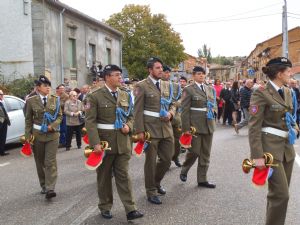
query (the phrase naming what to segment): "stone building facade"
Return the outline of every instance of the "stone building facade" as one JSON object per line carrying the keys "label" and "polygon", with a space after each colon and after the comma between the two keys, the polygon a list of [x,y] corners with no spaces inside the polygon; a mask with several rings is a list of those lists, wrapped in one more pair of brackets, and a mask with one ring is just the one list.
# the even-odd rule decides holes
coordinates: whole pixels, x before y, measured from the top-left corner
{"label": "stone building facade", "polygon": [[[5,76],[9,76],[11,71],[14,70],[19,74],[25,76],[29,73],[36,75],[45,74],[50,77],[54,86],[64,82],[64,78],[70,79],[71,86],[80,86],[86,83],[90,83],[92,79],[90,68],[94,61],[98,66],[101,62],[103,66],[109,63],[117,64],[122,67],[122,33],[103,23],[80,12],[58,1],[50,0],[25,0],[19,1],[3,0],[9,8],[14,8],[16,4],[23,4],[14,13],[19,14],[25,4],[29,11],[26,18],[19,16],[15,23],[26,23],[23,27],[26,38],[21,46],[16,45],[22,38],[14,34],[15,38],[12,42],[12,49],[6,49],[5,55],[9,50],[13,51],[27,52],[28,67],[31,69],[24,70],[20,70],[11,63],[6,64],[8,68],[5,73]],[[20,64],[17,55],[12,52],[10,61],[17,61],[18,66]],[[9,20],[4,25],[8,31],[12,25]],[[8,32],[2,33],[3,36],[10,35]],[[4,38],[0,35],[0,42]],[[2,6],[1,12],[5,11]],[[8,40],[11,37],[4,37]],[[3,60],[0,57],[0,64]],[[23,46],[27,46],[24,51]]]}

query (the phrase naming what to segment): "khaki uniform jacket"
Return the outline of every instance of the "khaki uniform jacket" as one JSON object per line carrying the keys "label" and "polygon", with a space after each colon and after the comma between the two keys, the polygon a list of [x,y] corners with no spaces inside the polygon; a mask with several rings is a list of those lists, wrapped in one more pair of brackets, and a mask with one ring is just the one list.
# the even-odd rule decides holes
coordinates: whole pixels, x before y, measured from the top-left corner
{"label": "khaki uniform jacket", "polygon": [[289,88],[284,87],[284,92],[285,100],[283,100],[271,83],[267,83],[266,88],[259,88],[252,94],[250,102],[250,106],[249,131],[249,140],[251,152],[251,158],[255,159],[262,158],[264,152],[268,152],[272,154],[276,160],[283,161],[284,157],[288,161],[292,160],[295,156],[294,147],[288,143],[288,139],[275,135],[268,133],[262,132],[262,127],[271,127],[285,131],[289,131],[286,125],[285,116],[285,112],[289,111],[292,113],[293,108],[291,92]]}
{"label": "khaki uniform jacket", "polygon": [[36,139],[40,141],[44,142],[52,140],[59,138],[59,126],[61,122],[62,118],[62,112],[61,107],[60,107],[58,115],[56,119],[53,123],[50,124],[54,131],[45,133],[33,128],[33,124],[40,125],[42,124],[43,120],[43,116],[45,112],[49,112],[53,116],[56,110],[56,106],[57,96],[53,95],[48,95],[47,103],[45,108],[41,100],[40,95],[36,95],[31,97],[26,101],[25,127],[25,139],[29,139],[31,134],[33,134]]}
{"label": "khaki uniform jacket", "polygon": [[[163,121],[159,118],[151,116],[144,115],[144,110],[146,110],[159,113],[161,108],[160,103],[161,96],[166,97],[164,98],[169,98],[170,94],[170,86],[169,81],[165,81],[161,80],[160,83],[160,92],[149,77],[136,84],[134,93],[135,97],[134,114],[134,132],[137,133],[148,131],[152,138],[167,138],[173,136],[172,126],[170,121]],[[176,108],[172,102],[169,107],[169,111],[172,115],[174,117],[176,110]]]}
{"label": "khaki uniform jacket", "polygon": [[195,83],[188,86],[183,89],[182,98],[182,105],[181,103],[182,111],[181,115],[182,125],[182,132],[190,131],[190,127],[192,126],[196,128],[196,133],[201,134],[212,134],[215,129],[215,119],[209,120],[207,118],[207,111],[199,111],[191,110],[190,107],[199,108],[207,108],[207,100],[214,101],[214,92],[213,88],[206,85],[204,85],[205,89],[205,93],[200,89],[196,83]]}
{"label": "khaki uniform jacket", "polygon": [[[116,109],[118,105],[127,112],[129,105],[129,94],[125,91],[118,89],[118,93],[117,102],[115,99],[107,88],[104,86],[90,93],[87,97],[87,102],[85,107],[86,111],[86,119],[85,123],[89,139],[90,146],[94,146],[102,141],[108,141],[111,151],[106,151],[107,154],[125,153],[129,153],[131,150],[131,142],[129,136],[129,134],[125,135],[119,130],[112,130],[98,129],[96,124],[114,124],[116,119]],[[132,114],[127,119],[126,123],[132,131]]]}

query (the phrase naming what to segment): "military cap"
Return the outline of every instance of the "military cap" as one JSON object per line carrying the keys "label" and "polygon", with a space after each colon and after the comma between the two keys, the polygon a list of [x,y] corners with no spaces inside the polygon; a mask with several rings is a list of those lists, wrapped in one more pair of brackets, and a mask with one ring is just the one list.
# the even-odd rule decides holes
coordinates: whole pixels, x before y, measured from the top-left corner
{"label": "military cap", "polygon": [[166,72],[167,71],[171,72],[171,68],[166,65],[163,66],[163,71]]}
{"label": "military cap", "polygon": [[282,57],[278,57],[271,59],[266,65],[266,66],[279,65],[285,66],[288,67],[292,67],[292,63],[291,62],[288,58]]}
{"label": "military cap", "polygon": [[116,65],[112,64],[109,64],[105,66],[103,70],[104,74],[105,74],[109,71],[118,71],[122,73],[122,69]]}
{"label": "military cap", "polygon": [[199,66],[195,66],[193,69],[193,73],[200,72],[204,73],[205,74],[206,73],[204,68],[203,68]]}
{"label": "military cap", "polygon": [[50,81],[46,76],[42,75],[40,75],[39,79],[34,81],[34,83],[38,86],[40,86],[42,84],[49,84],[47,85],[51,86],[51,82]]}
{"label": "military cap", "polygon": [[163,64],[162,60],[157,57],[152,57],[148,59],[147,64],[147,68],[152,68],[154,63],[159,62],[163,65]]}

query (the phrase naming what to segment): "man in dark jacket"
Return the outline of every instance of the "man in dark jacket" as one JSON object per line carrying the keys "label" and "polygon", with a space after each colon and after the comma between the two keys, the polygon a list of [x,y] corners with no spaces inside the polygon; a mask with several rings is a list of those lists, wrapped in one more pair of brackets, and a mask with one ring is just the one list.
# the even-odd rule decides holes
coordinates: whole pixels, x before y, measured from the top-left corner
{"label": "man in dark jacket", "polygon": [[232,121],[232,108],[230,102],[231,94],[230,89],[231,91],[231,84],[230,82],[226,82],[226,84],[225,88],[221,90],[220,97],[221,100],[224,101],[223,120],[223,125],[227,124],[226,123],[227,118],[228,120],[228,124],[231,125]]}
{"label": "man in dark jacket", "polygon": [[241,103],[241,108],[243,112],[244,116],[244,119],[239,123],[234,125],[235,132],[238,134],[240,129],[245,126],[248,125],[249,117],[249,112],[250,100],[252,92],[253,82],[251,79],[247,79],[245,85],[240,91]]}

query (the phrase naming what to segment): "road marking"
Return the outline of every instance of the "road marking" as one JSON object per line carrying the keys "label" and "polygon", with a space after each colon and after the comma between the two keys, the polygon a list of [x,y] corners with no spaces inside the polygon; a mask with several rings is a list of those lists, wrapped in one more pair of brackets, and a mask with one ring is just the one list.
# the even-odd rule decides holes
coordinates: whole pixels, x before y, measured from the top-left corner
{"label": "road marking", "polygon": [[83,223],[89,216],[95,212],[98,208],[97,206],[91,206],[85,210],[82,214],[73,221],[70,225],[79,225]]}
{"label": "road marking", "polygon": [[300,157],[296,152],[296,156],[295,160],[299,167],[300,167]]}
{"label": "road marking", "polygon": [[0,167],[2,167],[6,166],[10,164],[10,162],[5,162],[7,163],[0,164]]}

